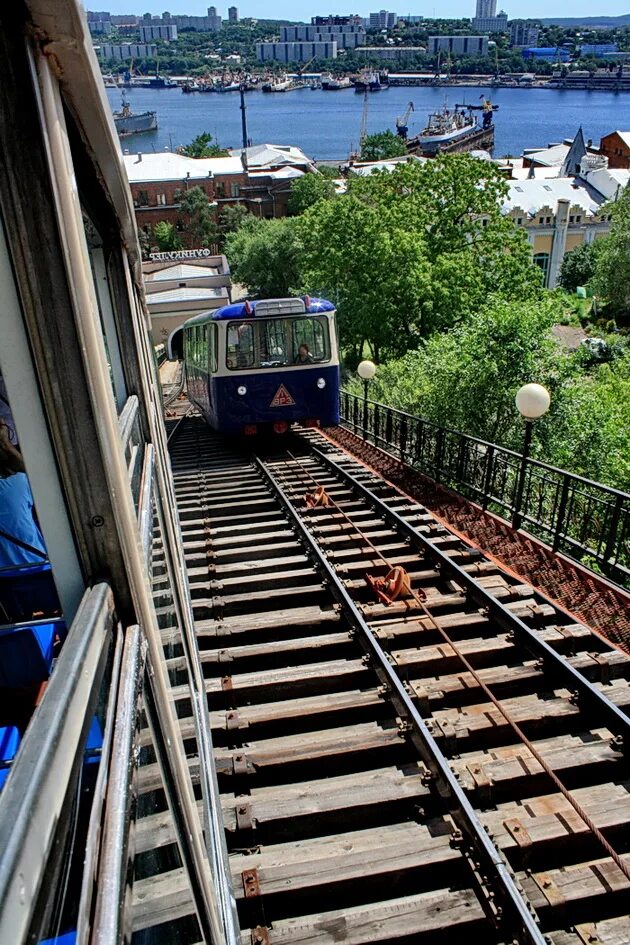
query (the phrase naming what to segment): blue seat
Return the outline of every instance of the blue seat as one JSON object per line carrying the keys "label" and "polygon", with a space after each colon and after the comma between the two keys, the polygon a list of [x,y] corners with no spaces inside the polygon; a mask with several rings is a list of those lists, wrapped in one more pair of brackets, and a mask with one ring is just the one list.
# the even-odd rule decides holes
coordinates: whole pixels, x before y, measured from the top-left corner
{"label": "blue seat", "polygon": [[52,616],[60,613],[60,605],[49,562],[35,564],[23,565],[0,570],[0,605],[6,613],[6,620],[15,622],[31,619],[35,613]]}
{"label": "blue seat", "polygon": [[87,736],[84,755],[86,764],[94,764],[100,761],[103,738],[100,723],[98,717],[94,715]]}
{"label": "blue seat", "polygon": [[62,620],[48,622],[19,624],[12,626],[0,627],[0,688],[19,688],[44,681],[48,678],[52,665],[55,637],[65,635],[66,625]]}
{"label": "blue seat", "polygon": [[10,764],[15,757],[20,743],[20,737],[19,730],[14,726],[0,726],[0,790],[2,789],[8,777],[10,770]]}
{"label": "blue seat", "polygon": [[62,934],[50,939],[40,940],[39,945],[75,945],[77,938],[77,934],[76,929]]}

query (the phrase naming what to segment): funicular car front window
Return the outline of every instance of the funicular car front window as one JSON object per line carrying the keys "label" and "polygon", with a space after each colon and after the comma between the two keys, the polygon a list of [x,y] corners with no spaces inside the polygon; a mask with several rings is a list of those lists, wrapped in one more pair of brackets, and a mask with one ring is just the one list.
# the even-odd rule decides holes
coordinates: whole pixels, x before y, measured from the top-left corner
{"label": "funicular car front window", "polygon": [[226,366],[232,370],[289,366],[306,363],[300,358],[300,346],[306,345],[308,349],[308,363],[320,363],[330,360],[330,345],[328,321],[325,317],[301,318],[261,319],[257,321],[229,322],[227,329],[227,341]]}

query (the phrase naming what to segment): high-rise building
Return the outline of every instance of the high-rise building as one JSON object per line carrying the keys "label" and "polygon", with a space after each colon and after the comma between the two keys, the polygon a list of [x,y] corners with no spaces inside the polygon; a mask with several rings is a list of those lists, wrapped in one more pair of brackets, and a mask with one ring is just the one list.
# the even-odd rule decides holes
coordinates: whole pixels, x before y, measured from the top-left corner
{"label": "high-rise building", "polygon": [[314,42],[266,42],[256,43],[256,54],[259,61],[275,60],[286,63],[293,62],[309,62],[312,58],[325,59],[337,59],[337,41],[327,42]]}
{"label": "high-rise building", "polygon": [[370,14],[365,24],[371,29],[392,29],[397,25],[398,18],[396,13],[385,10],[381,10]]}
{"label": "high-rise building", "polygon": [[441,36],[431,36],[428,41],[427,52],[434,55],[440,52],[446,52],[455,56],[486,56],[488,52],[488,36],[473,36],[465,35],[447,36],[443,35]]}
{"label": "high-rise building", "polygon": [[315,26],[348,26],[352,25],[359,26],[363,26],[363,18],[357,14],[345,16],[330,14],[326,16],[315,16],[311,18],[311,24]]}
{"label": "high-rise building", "polygon": [[510,21],[510,45],[514,47],[536,46],[538,42],[540,31],[531,21],[518,20]]}
{"label": "high-rise building", "polygon": [[363,44],[366,38],[366,34],[363,26],[351,25],[344,26],[334,25],[298,25],[281,27],[281,42],[337,42],[337,49],[353,49]]}
{"label": "high-rise building", "polygon": [[[490,16],[476,16],[472,21],[472,28],[481,33],[498,33],[507,32],[508,28],[508,16],[504,11],[500,11],[498,14]],[[493,0],[493,5],[496,5]]]}
{"label": "high-rise building", "polygon": [[238,8],[234,6],[228,7],[228,21],[231,23],[239,23],[239,17]]}
{"label": "high-rise building", "polygon": [[140,38],[142,43],[148,43],[158,39],[168,41],[172,41],[177,40],[177,26],[171,23],[161,23],[163,24],[142,25],[140,28]]}
{"label": "high-rise building", "polygon": [[496,14],[496,0],[477,0],[475,18],[490,17],[494,17]]}

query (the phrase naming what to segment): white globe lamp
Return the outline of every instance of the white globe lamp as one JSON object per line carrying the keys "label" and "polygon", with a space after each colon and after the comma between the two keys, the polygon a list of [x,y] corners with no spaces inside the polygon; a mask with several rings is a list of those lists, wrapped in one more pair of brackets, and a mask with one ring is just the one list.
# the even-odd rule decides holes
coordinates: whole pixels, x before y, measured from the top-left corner
{"label": "white globe lamp", "polygon": [[518,390],[515,400],[517,408],[522,416],[527,420],[535,420],[541,417],[549,410],[550,404],[550,394],[544,386],[536,383],[530,383],[523,386]]}
{"label": "white globe lamp", "polygon": [[363,360],[358,364],[357,371],[360,378],[365,381],[373,379],[376,374],[377,369],[375,364],[370,360]]}

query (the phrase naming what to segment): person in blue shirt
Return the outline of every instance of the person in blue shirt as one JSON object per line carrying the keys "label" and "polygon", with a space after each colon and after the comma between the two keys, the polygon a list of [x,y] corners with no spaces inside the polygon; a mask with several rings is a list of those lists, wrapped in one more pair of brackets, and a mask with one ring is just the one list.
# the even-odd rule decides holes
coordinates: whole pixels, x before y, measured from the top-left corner
{"label": "person in blue shirt", "polygon": [[43,538],[34,517],[34,503],[20,451],[10,442],[10,433],[6,425],[0,422],[0,569],[30,564],[42,564],[46,559],[46,551]]}

